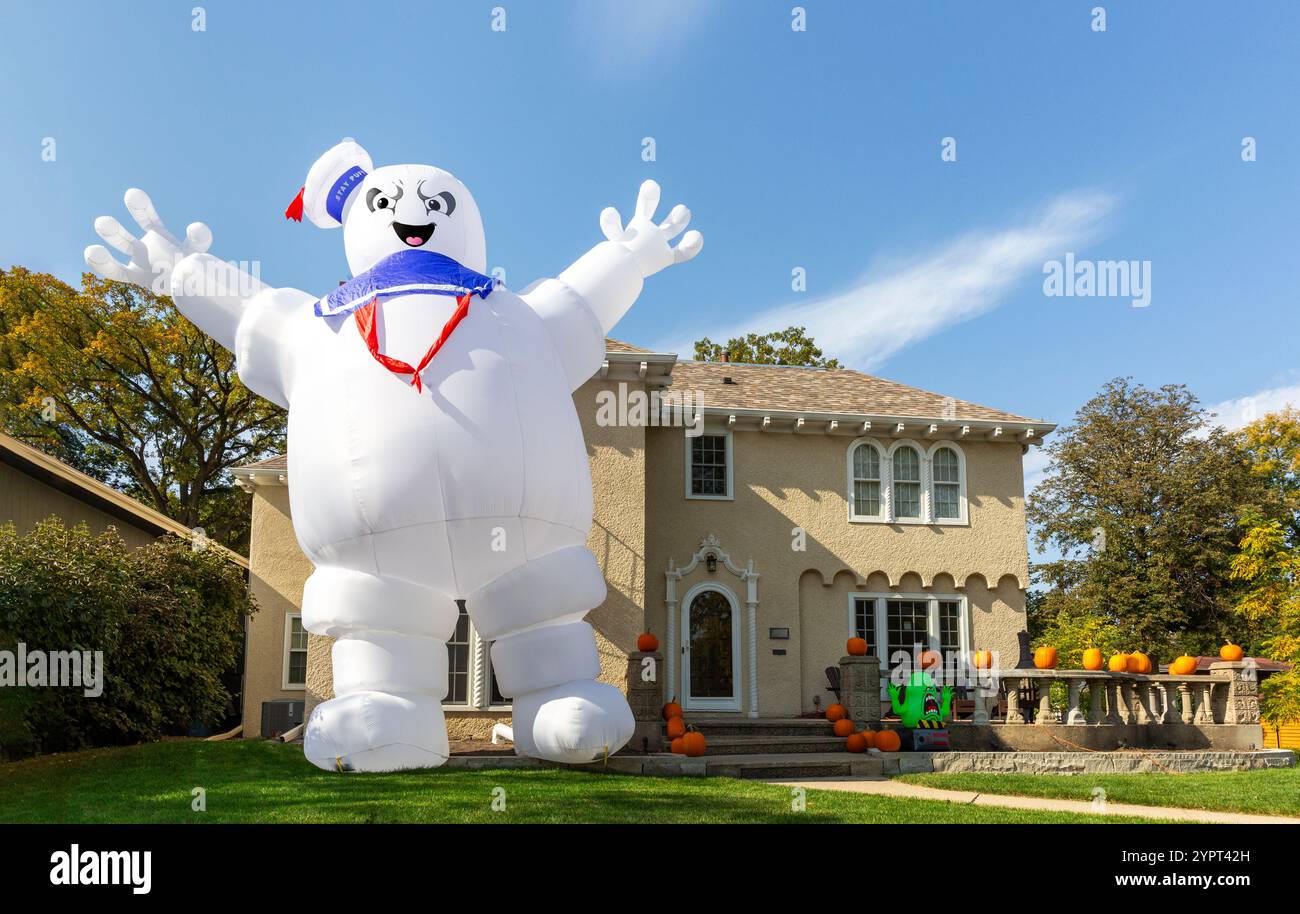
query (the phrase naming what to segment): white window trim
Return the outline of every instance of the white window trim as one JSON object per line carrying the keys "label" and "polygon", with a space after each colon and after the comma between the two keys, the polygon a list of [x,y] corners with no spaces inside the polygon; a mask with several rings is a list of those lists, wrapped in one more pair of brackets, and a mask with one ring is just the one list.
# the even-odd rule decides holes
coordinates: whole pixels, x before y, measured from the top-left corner
{"label": "white window trim", "polygon": [[[886,494],[886,475],[884,449],[876,439],[861,437],[852,441],[846,453],[846,464],[848,487],[846,495],[848,503],[848,518],[850,522],[864,523],[869,522],[884,522],[888,512],[888,500]],[[855,493],[855,484],[856,480],[854,462],[854,457],[858,448],[865,445],[875,449],[879,461],[880,511],[874,515],[855,513],[856,502]]]}
{"label": "white window trim", "polygon": [[[741,680],[743,675],[740,632],[742,625],[738,599],[726,586],[712,582],[702,582],[689,589],[681,603],[679,640],[683,646],[678,687],[679,700],[685,710],[710,710],[741,711]],[[695,599],[701,592],[712,591],[722,594],[731,607],[732,619],[733,695],[728,697],[692,698],[689,689],[689,649],[690,607]]]}
{"label": "white window trim", "polygon": [[[937,441],[927,448],[922,443],[912,439],[897,439],[887,446],[877,438],[861,437],[851,442],[846,453],[847,509],[849,522],[906,525],[951,526],[969,526],[969,518],[966,457],[960,445],[950,440]],[[860,444],[874,445],[881,456],[880,484],[881,488],[881,514],[876,516],[855,514],[853,493],[854,485],[853,453]],[[919,517],[896,517],[894,507],[893,455],[898,449],[905,446],[914,448],[918,452],[920,467],[921,513]],[[932,464],[935,452],[942,447],[951,448],[958,457],[959,516],[955,518],[935,518],[934,513],[934,485]]]}
{"label": "white window trim", "polygon": [[466,702],[460,703],[444,700],[441,705],[445,711],[506,712],[512,710],[512,704],[508,699],[504,704],[491,702],[491,669],[490,646],[478,633],[471,618],[469,622],[468,649],[469,662],[467,671],[468,685]]}
{"label": "white window trim", "polygon": [[[301,613],[285,614],[283,636],[282,675],[282,691],[305,691],[306,687],[305,678],[302,683],[294,683],[289,680],[290,663],[292,640],[292,622],[296,619],[301,621]],[[304,676],[306,668],[304,665]]]}
{"label": "white window trim", "polygon": [[733,436],[731,430],[705,429],[702,436],[725,437],[725,457],[726,495],[713,495],[693,494],[691,490],[692,442],[700,436],[684,435],[684,485],[685,497],[690,500],[734,500],[733,447]]}
{"label": "white window trim", "polygon": [[848,594],[847,609],[847,637],[856,636],[855,602],[859,599],[874,600],[875,640],[869,642],[875,649],[882,675],[881,692],[882,700],[888,701],[886,683],[891,660],[886,653],[888,646],[888,621],[885,603],[889,600],[905,600],[926,601],[928,640],[926,649],[940,651],[939,602],[959,602],[959,650],[964,658],[970,656],[972,639],[969,603],[965,595],[951,594],[887,592],[852,592]]}
{"label": "white window trim", "polygon": [[[926,474],[930,482],[925,492],[928,502],[927,511],[933,525],[960,526],[968,525],[967,476],[967,466],[964,451],[954,442],[938,441],[925,453]],[[936,452],[942,448],[949,448],[956,454],[958,465],[958,516],[954,518],[939,518],[934,515],[934,488],[936,484],[933,478],[933,459]]]}

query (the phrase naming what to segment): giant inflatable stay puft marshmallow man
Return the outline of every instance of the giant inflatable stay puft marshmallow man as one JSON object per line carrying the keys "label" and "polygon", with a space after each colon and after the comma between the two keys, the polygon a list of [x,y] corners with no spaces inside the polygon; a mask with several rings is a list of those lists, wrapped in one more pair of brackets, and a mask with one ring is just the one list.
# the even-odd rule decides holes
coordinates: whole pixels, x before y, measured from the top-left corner
{"label": "giant inflatable stay puft marshmallow man", "polygon": [[125,205],[144,232],[138,240],[110,216],[95,220],[96,234],[131,259],[125,267],[100,244],[86,248],[86,262],[105,278],[169,290],[182,313],[236,356],[240,379],[255,392],[288,409],[288,462],[292,516],[299,543],[315,567],[303,594],[302,623],[309,632],[333,637],[334,698],[316,706],[305,728],[305,754],[319,768],[377,771],[439,766],[449,755],[441,702],[448,688],[448,640],[454,631],[462,598],[480,636],[488,641],[500,690],[512,699],[516,752],[559,762],[588,762],[620,749],[633,733],[633,717],[619,689],[596,681],[599,668],[594,632],[583,617],[607,595],[602,572],[585,544],[593,515],[587,454],[571,393],[600,369],[607,333],[637,299],[645,277],[699,254],[703,238],[693,230],[672,246],[691,216],[683,205],[655,224],[660,187],[645,181],[627,227],[612,207],[600,214],[604,240],[562,273],[517,295],[487,278],[485,231],[468,187],[447,172],[428,165],[373,166],[367,151],[348,138],[317,160],[287,216],[342,230],[352,279],[321,297],[293,289],[271,288],[207,253],[212,233],[201,223],[191,224],[183,241],[166,230],[147,194],[128,190]]}

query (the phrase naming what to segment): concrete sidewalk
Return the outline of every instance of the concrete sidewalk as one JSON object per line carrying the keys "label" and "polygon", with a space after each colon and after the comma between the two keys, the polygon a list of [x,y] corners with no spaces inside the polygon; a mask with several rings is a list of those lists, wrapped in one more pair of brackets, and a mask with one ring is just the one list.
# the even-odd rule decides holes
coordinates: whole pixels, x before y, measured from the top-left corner
{"label": "concrete sidewalk", "polygon": [[764,782],[780,786],[839,791],[1017,809],[1066,812],[1084,815],[1141,817],[1150,819],[1219,824],[1283,824],[1300,825],[1300,818],[1243,813],[1149,806],[1108,802],[1097,804],[1087,801],[980,793],[968,791],[940,789],[896,781],[886,778],[854,777],[833,777],[796,780],[768,780]]}

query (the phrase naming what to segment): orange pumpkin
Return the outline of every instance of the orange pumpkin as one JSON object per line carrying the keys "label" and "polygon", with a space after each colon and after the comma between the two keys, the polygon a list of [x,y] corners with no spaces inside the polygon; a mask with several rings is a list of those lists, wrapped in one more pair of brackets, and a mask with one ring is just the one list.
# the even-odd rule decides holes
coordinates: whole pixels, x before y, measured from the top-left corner
{"label": "orange pumpkin", "polygon": [[833,732],[836,737],[848,737],[856,731],[853,722],[846,718],[842,718],[835,721],[833,727]]}
{"label": "orange pumpkin", "polygon": [[674,740],[685,735],[687,731],[683,717],[672,717],[667,721],[666,732],[670,740]]}
{"label": "orange pumpkin", "polygon": [[670,751],[675,754],[684,754],[683,737],[678,737],[671,740],[670,745]]}
{"label": "orange pumpkin", "polygon": [[705,755],[706,745],[706,741],[704,735],[697,731],[689,731],[681,738],[682,742],[682,754],[691,757],[698,757]]}
{"label": "orange pumpkin", "polygon": [[847,718],[847,709],[841,704],[837,703],[829,706],[826,710],[825,715],[826,719],[832,722]]}
{"label": "orange pumpkin", "polygon": [[938,651],[928,650],[921,654],[919,661],[922,670],[928,670],[934,667],[942,666],[943,662],[942,656]]}
{"label": "orange pumpkin", "polygon": [[1112,672],[1126,672],[1128,667],[1128,655],[1119,652],[1111,657],[1108,664],[1108,669]]}
{"label": "orange pumpkin", "polygon": [[993,663],[992,652],[985,650],[975,651],[973,658],[973,665],[978,669],[991,669]]}
{"label": "orange pumpkin", "polygon": [[1084,651],[1082,657],[1082,665],[1085,670],[1094,671],[1100,671],[1104,665],[1102,652],[1098,649],[1094,648],[1089,648]]}
{"label": "orange pumpkin", "polygon": [[679,718],[682,717],[682,710],[681,706],[673,701],[670,701],[663,706],[662,713],[664,720],[669,720],[675,717]]}
{"label": "orange pumpkin", "polygon": [[1046,646],[1041,646],[1035,650],[1033,658],[1035,667],[1039,669],[1055,669],[1058,661],[1057,648]]}
{"label": "orange pumpkin", "polygon": [[845,748],[852,753],[860,753],[865,751],[869,747],[862,733],[853,733],[848,735],[845,741]]}
{"label": "orange pumpkin", "polygon": [[647,632],[638,636],[637,643],[637,651],[651,653],[657,651],[659,647],[659,642],[657,637],[652,633]]}
{"label": "orange pumpkin", "polygon": [[848,639],[846,647],[847,653],[852,656],[863,656],[867,654],[868,648],[867,642],[864,638],[858,637],[853,637]]}
{"label": "orange pumpkin", "polygon": [[1220,648],[1219,653],[1221,660],[1229,662],[1238,662],[1242,660],[1244,655],[1242,647],[1230,641]]}
{"label": "orange pumpkin", "polygon": [[1151,673],[1152,665],[1149,657],[1141,652],[1133,652],[1127,656],[1127,671],[1132,673],[1143,674]]}
{"label": "orange pumpkin", "polygon": [[892,730],[882,730],[875,734],[874,744],[876,748],[884,752],[896,752],[900,750],[901,746],[901,740],[897,732]]}
{"label": "orange pumpkin", "polygon": [[860,734],[864,740],[867,748],[871,748],[875,747],[875,741],[876,733],[869,730],[863,730]]}
{"label": "orange pumpkin", "polygon": [[1195,674],[1198,664],[1196,658],[1188,655],[1184,655],[1175,659],[1169,666],[1169,673],[1173,675],[1191,675]]}

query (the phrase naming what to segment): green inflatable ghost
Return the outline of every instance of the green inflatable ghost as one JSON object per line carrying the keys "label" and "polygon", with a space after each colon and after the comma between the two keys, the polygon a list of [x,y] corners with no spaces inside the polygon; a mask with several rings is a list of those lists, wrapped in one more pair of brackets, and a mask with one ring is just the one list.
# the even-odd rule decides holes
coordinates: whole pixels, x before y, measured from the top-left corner
{"label": "green inflatable ghost", "polygon": [[915,728],[922,720],[934,727],[950,717],[952,690],[951,686],[944,686],[940,691],[927,671],[912,672],[903,702],[899,700],[899,687],[891,682],[888,686],[893,713],[899,716],[905,728]]}

